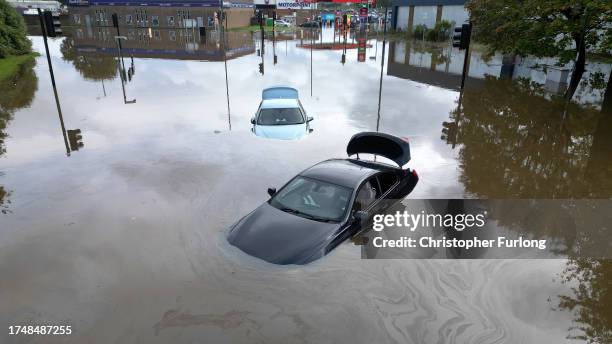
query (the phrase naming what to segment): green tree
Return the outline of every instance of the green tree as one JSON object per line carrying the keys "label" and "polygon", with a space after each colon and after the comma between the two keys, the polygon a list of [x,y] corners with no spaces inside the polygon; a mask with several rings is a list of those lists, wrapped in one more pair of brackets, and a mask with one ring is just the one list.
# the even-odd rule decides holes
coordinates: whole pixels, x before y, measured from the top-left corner
{"label": "green tree", "polygon": [[25,36],[27,35],[25,23],[21,15],[17,13],[16,9],[8,4],[5,0],[0,0],[0,58],[3,58],[9,55],[20,55],[28,53],[31,51],[31,41]]}
{"label": "green tree", "polygon": [[470,0],[466,5],[473,25],[475,39],[489,46],[489,55],[496,51],[524,56],[531,55],[539,57],[557,57],[559,65],[574,60],[574,69],[565,96],[568,100],[572,98],[579,84],[585,69],[587,51],[599,52],[609,54],[612,49],[612,31],[609,27],[612,23],[612,2],[608,0]]}
{"label": "green tree", "polygon": [[74,39],[70,37],[66,37],[61,44],[60,49],[64,61],[71,62],[74,66],[84,78],[95,81],[110,80],[114,79],[116,77],[117,69],[116,62],[113,56],[91,55],[86,55],[78,52],[74,45]]}

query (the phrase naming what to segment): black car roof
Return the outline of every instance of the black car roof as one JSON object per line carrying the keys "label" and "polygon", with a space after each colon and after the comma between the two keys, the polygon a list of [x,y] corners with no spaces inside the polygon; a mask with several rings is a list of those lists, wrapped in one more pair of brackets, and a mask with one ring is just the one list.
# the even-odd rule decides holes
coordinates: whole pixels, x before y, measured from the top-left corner
{"label": "black car roof", "polygon": [[365,179],[380,171],[388,171],[397,169],[392,166],[363,160],[349,159],[330,159],[316,164],[302,172],[300,176],[308,177],[316,179],[351,188],[355,188]]}

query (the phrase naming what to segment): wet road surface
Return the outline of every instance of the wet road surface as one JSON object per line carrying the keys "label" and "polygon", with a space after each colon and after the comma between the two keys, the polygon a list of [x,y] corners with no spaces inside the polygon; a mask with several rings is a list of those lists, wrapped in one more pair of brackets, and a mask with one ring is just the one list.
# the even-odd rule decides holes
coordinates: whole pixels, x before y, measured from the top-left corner
{"label": "wet road surface", "polygon": [[[570,120],[560,119],[558,108],[547,100],[493,79],[464,95],[464,111],[456,115],[458,91],[389,75],[383,70],[381,116],[377,116],[382,42],[370,39],[366,62],[358,63],[356,50],[348,50],[347,64],[341,65],[341,50],[314,50],[310,79],[310,50],[298,47],[299,39],[275,42],[278,63],[273,65],[272,42],[266,41],[265,76],[257,73],[261,57],[254,52],[227,60],[230,111],[228,115],[224,62],[134,57],[135,75],[125,86],[127,99],[137,99],[135,104],[124,104],[120,79],[94,80],[64,57],[61,38],[49,42],[66,128],[81,128],[85,146],[67,158],[44,55],[37,58],[34,71],[37,87],[29,106],[13,109],[1,164],[0,184],[7,191],[6,214],[0,216],[0,323],[5,330],[10,325],[45,324],[73,325],[73,335],[64,337],[16,337],[0,332],[0,343],[188,343],[203,342],[262,343],[342,342],[375,343],[517,343],[566,342],[574,315],[558,309],[558,295],[570,293],[570,285],[559,282],[567,260],[361,260],[359,247],[346,242],[326,257],[306,266],[275,266],[249,257],[225,242],[226,227],[267,199],[266,188],[281,186],[301,170],[323,159],[345,156],[346,141],[356,132],[376,129],[410,139],[413,159],[408,165],[419,172],[420,181],[410,198],[513,197],[610,197],[610,182],[596,172],[609,167],[606,154],[608,126],[597,108],[566,107]],[[259,102],[262,88],[279,84],[296,87],[315,130],[304,139],[293,141],[265,140],[250,133],[250,121]],[[529,145],[519,146],[536,133],[541,140],[533,143],[552,148],[552,141],[565,143],[561,149],[539,150],[549,155],[541,157]],[[498,124],[487,100],[515,111],[510,119]],[[454,142],[440,139],[444,122],[462,122]],[[533,119],[523,107],[549,109],[548,120]],[[580,173],[580,184],[564,179],[563,171]],[[32,37],[36,50],[44,52],[41,37]],[[524,155],[506,153],[514,144]],[[537,163],[540,158],[553,164],[545,169]],[[526,156],[534,165],[519,164]],[[557,187],[548,189],[550,177]]]}

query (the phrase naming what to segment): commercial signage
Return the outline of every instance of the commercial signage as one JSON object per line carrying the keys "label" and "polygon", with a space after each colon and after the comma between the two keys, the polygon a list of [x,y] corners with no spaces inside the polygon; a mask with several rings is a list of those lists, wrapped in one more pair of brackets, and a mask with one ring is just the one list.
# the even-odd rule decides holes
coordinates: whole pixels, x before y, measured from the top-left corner
{"label": "commercial signage", "polygon": [[257,7],[258,6],[271,6],[276,5],[276,0],[253,0],[253,4]]}
{"label": "commercial signage", "polygon": [[297,0],[277,0],[276,5],[277,9],[311,9],[312,3],[312,2],[303,1]]}

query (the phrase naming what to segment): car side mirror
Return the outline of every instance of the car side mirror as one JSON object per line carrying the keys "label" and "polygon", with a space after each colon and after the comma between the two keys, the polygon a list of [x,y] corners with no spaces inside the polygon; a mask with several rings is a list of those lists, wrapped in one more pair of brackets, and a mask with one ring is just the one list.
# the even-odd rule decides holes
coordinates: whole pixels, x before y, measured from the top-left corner
{"label": "car side mirror", "polygon": [[275,195],[277,190],[276,189],[276,188],[269,187],[267,191],[270,196],[271,196]]}
{"label": "car side mirror", "polygon": [[312,117],[307,117],[307,122],[310,122],[315,119]]}
{"label": "car side mirror", "polygon": [[367,211],[356,211],[353,215],[354,219],[362,223],[366,221],[368,219],[369,215]]}
{"label": "car side mirror", "polygon": [[250,122],[252,123],[250,124],[255,124],[255,118],[251,118]]}

